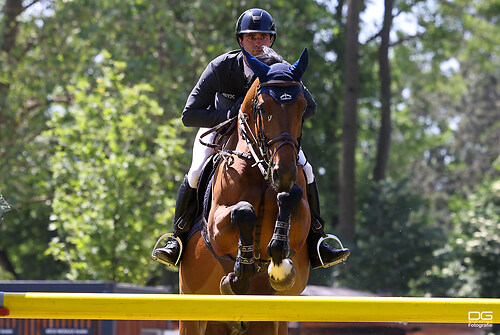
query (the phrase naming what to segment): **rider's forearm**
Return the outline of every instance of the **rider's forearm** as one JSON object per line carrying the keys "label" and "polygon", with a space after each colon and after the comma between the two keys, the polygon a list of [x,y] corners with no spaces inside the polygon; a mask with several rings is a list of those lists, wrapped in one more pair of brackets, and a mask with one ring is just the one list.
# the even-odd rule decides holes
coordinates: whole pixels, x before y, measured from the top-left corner
{"label": "rider's forearm", "polygon": [[182,114],[182,120],[183,124],[187,127],[201,127],[210,128],[222,122],[227,120],[227,110],[205,109],[191,109],[185,108]]}

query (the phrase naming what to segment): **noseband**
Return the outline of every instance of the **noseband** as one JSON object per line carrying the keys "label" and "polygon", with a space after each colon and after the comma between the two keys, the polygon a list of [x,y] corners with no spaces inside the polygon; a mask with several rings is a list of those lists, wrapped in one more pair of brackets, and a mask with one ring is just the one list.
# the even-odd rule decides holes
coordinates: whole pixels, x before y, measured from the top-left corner
{"label": "noseband", "polygon": [[[253,133],[248,123],[249,116],[241,111],[239,115],[240,125],[240,129],[245,138],[251,153],[255,161],[254,166],[258,166],[265,180],[268,181],[270,177],[270,171],[272,166],[272,162],[279,149],[286,145],[291,145],[295,153],[296,161],[298,161],[298,153],[300,149],[300,145],[298,139],[286,132],[276,137],[269,140],[265,136],[263,123],[264,117],[262,108],[259,104],[257,98],[260,93],[260,88],[268,86],[275,86],[284,87],[297,86],[302,87],[301,82],[279,81],[272,81],[259,84],[256,94],[252,101],[252,109],[257,130],[256,137]],[[276,149],[272,152],[272,147],[276,145]],[[272,114],[267,119],[269,120],[272,118]]]}

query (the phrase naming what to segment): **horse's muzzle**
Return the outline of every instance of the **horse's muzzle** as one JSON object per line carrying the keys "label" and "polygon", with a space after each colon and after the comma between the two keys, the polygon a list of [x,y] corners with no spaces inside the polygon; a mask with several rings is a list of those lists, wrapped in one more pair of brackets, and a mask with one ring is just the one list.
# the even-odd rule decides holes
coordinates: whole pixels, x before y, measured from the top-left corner
{"label": "horse's muzzle", "polygon": [[297,175],[297,154],[299,149],[299,145],[296,138],[287,133],[283,133],[283,134],[271,140],[267,144],[269,148],[274,145],[276,146],[269,162],[272,164],[272,171],[271,175],[273,188],[279,193],[282,192],[290,192],[292,186],[296,183]]}
{"label": "horse's muzzle", "polygon": [[293,169],[288,168],[284,168],[281,166],[274,166],[272,170],[272,184],[275,191],[279,193],[284,192],[289,193],[292,187],[296,183],[297,175],[297,171],[296,167]]}

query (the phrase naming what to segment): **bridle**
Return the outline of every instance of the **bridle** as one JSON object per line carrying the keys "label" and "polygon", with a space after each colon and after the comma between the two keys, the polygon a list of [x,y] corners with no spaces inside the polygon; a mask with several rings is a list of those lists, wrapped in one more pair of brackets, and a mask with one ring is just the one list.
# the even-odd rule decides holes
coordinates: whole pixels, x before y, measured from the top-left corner
{"label": "bridle", "polygon": [[[298,165],[298,154],[300,150],[300,140],[287,133],[283,133],[276,137],[269,140],[265,135],[264,130],[264,118],[262,106],[258,101],[258,97],[262,88],[271,86],[286,87],[297,86],[303,88],[302,83],[294,81],[279,81],[275,80],[264,83],[260,83],[257,88],[255,96],[252,100],[252,105],[253,121],[258,129],[255,135],[249,124],[249,115],[241,110],[237,116],[239,128],[243,137],[245,140],[250,151],[250,155],[239,151],[231,150],[226,148],[227,143],[220,145],[220,143],[209,143],[201,140],[210,133],[215,132],[219,135],[222,133],[232,133],[227,128],[231,129],[235,125],[234,118],[228,120],[208,130],[200,136],[200,143],[215,150],[226,162],[229,166],[233,164],[235,155],[240,158],[254,161],[253,167],[257,166],[263,176],[265,182],[269,182],[272,164],[271,164],[279,149],[286,145],[291,145],[295,153],[297,163]],[[276,149],[271,154],[271,148],[276,145]]]}
{"label": "bridle", "polygon": [[[240,110],[238,117],[240,130],[249,148],[252,157],[255,162],[252,166],[257,166],[262,174],[267,183],[270,179],[270,174],[273,160],[279,149],[286,145],[292,146],[295,153],[296,160],[298,163],[298,155],[300,148],[299,140],[286,132],[272,139],[267,139],[264,132],[264,118],[262,106],[258,101],[258,97],[261,93],[260,91],[263,87],[276,86],[283,87],[298,86],[302,88],[302,83],[294,81],[275,81],[277,80],[259,84],[256,94],[252,101],[253,122],[255,123],[257,129],[256,134],[253,133],[248,122],[249,118],[248,114],[244,113]],[[272,148],[273,146],[277,146],[273,152]],[[268,121],[273,117],[270,114]]]}

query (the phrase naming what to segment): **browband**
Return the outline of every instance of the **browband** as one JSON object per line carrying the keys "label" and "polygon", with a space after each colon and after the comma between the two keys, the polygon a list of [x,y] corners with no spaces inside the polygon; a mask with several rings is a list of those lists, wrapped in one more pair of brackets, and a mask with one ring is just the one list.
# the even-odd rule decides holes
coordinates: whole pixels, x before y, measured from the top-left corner
{"label": "browband", "polygon": [[282,87],[295,86],[302,87],[302,82],[292,81],[276,80],[272,80],[264,83],[259,83],[257,90],[261,90],[259,89],[263,87],[275,86]]}

